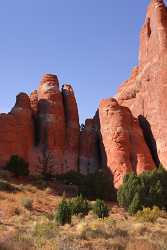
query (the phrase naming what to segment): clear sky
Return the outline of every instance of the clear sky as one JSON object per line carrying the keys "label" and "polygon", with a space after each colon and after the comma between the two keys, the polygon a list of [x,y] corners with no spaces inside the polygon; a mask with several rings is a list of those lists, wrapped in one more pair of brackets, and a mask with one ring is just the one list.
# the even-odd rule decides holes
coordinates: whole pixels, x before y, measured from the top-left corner
{"label": "clear sky", "polygon": [[15,101],[15,97],[18,92],[25,92],[29,93],[37,87],[43,73],[53,73],[58,75],[61,84],[66,83],[72,83],[78,103],[81,123],[86,118],[93,116],[98,106],[100,99],[109,97],[115,94],[118,87],[122,81],[127,79],[133,66],[137,64],[139,40],[139,32],[144,20],[146,10],[149,0],[87,0],[7,0],[1,1],[0,12],[0,112],[5,112],[9,111]]}

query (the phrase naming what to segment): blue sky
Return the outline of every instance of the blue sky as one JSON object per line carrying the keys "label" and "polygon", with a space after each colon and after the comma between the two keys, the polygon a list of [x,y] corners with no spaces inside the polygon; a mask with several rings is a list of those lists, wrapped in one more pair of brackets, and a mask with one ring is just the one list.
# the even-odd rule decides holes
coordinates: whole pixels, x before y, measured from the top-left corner
{"label": "blue sky", "polygon": [[1,1],[0,18],[0,112],[5,112],[9,111],[15,101],[16,94],[20,92],[25,92],[29,93],[37,87],[43,73],[54,73],[58,75],[61,84],[68,83],[72,83],[78,103],[81,123],[86,118],[93,116],[98,106],[100,99],[109,97],[115,94],[118,87],[122,81],[127,79],[133,66],[137,64],[139,40],[139,32],[142,24],[143,24],[147,6],[149,2],[148,0],[125,0],[121,1],[111,0],[30,0],[26,1],[20,0],[7,0]]}

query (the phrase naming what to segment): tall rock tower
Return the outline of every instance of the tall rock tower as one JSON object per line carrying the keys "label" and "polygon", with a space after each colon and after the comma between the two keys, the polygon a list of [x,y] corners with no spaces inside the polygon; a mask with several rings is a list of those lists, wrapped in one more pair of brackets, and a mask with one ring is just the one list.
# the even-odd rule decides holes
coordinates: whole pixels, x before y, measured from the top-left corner
{"label": "tall rock tower", "polygon": [[139,64],[133,71],[130,79],[124,82],[120,88],[116,98],[120,104],[130,108],[134,116],[139,118],[140,123],[143,129],[147,143],[149,146],[156,164],[162,163],[166,169],[167,167],[167,114],[166,110],[167,104],[167,32],[167,8],[162,0],[152,0],[149,5],[144,25],[142,28],[140,38]]}

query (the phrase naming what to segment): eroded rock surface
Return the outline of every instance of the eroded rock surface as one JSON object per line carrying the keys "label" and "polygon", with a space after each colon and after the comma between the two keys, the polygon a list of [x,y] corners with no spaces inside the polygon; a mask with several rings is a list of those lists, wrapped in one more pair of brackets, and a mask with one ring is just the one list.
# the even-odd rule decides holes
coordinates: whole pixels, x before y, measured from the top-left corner
{"label": "eroded rock surface", "polygon": [[67,84],[62,86],[62,90],[64,106],[65,116],[66,129],[65,142],[64,161],[65,172],[67,172],[73,170],[77,171],[78,169],[79,149],[79,143],[80,131],[79,120],[78,109],[75,97],[74,92],[71,85]]}
{"label": "eroded rock surface", "polygon": [[131,171],[133,171],[139,174],[147,170],[152,170],[155,166],[150,152],[145,142],[143,134],[139,124],[138,120],[133,117],[129,109],[125,107],[119,105],[115,98],[109,98],[111,99],[102,100],[100,104],[99,111],[99,115],[101,138],[101,144],[103,148],[103,158],[106,162],[104,163],[107,167],[111,169],[114,177],[114,185],[118,188],[122,182],[124,176]]}
{"label": "eroded rock surface", "polygon": [[20,93],[17,97],[16,99],[16,103],[15,105],[9,114],[1,114],[0,117],[0,166],[4,166],[9,159],[11,155],[17,154],[18,155],[22,157],[27,161],[29,160],[29,152],[30,152],[34,142],[34,129],[33,125],[32,112],[30,104],[30,100],[28,95],[24,93]]}
{"label": "eroded rock surface", "polygon": [[142,27],[140,39],[139,64],[133,72],[129,80],[123,83],[116,97],[118,101],[121,105],[129,107],[135,117],[139,117],[141,124],[154,158],[157,164],[162,163],[167,169],[167,114],[166,110],[167,104],[167,32],[167,9],[163,1],[157,0],[152,0],[148,8],[144,26]]}

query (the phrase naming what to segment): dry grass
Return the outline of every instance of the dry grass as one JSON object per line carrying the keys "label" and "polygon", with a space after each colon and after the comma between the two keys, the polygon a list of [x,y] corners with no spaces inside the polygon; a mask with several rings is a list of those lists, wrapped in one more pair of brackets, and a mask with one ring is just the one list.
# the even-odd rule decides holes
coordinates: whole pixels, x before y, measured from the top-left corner
{"label": "dry grass", "polygon": [[[113,209],[109,217],[103,220],[97,219],[91,211],[86,217],[73,216],[71,225],[59,226],[56,225],[53,219],[53,212],[62,198],[54,195],[54,191],[50,188],[41,190],[30,183],[25,183],[22,181],[12,180],[12,184],[17,186],[20,191],[14,193],[0,192],[0,250],[35,250],[39,249],[44,250],[114,250],[167,250],[167,216],[165,212],[161,213],[160,217],[153,223],[145,221],[144,222],[136,221],[136,218],[130,216],[116,205],[112,204],[107,204]],[[25,197],[30,197],[33,203],[32,209],[28,210],[22,205],[21,201]]]}

